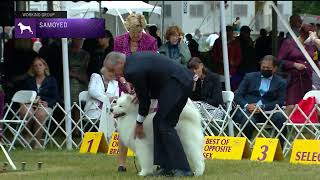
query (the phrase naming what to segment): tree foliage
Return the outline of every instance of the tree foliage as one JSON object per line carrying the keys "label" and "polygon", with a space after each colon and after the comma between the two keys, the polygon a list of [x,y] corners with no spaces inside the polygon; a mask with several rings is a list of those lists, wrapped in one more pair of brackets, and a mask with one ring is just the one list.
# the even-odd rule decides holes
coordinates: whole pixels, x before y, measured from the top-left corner
{"label": "tree foliage", "polygon": [[307,14],[320,15],[320,2],[318,1],[293,1],[293,14],[302,14],[306,13]]}

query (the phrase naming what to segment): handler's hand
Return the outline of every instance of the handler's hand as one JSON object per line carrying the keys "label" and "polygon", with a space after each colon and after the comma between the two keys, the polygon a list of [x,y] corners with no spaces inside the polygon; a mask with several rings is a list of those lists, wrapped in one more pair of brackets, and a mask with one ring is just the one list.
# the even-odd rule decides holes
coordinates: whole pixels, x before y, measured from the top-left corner
{"label": "handler's hand", "polygon": [[135,137],[135,140],[137,136],[140,140],[141,139],[144,138],[145,134],[144,136],[143,125],[141,124],[136,124],[135,131],[134,139]]}
{"label": "handler's hand", "polygon": [[135,93],[134,96],[134,97],[131,102],[135,104],[138,104],[139,102],[139,101]]}

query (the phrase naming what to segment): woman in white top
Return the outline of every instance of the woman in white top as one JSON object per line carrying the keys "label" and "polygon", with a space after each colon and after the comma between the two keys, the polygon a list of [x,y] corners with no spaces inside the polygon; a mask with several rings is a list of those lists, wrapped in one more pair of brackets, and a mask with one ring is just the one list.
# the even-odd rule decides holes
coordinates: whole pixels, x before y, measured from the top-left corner
{"label": "woman in white top", "polygon": [[[100,128],[103,132],[107,132],[106,137],[110,137],[115,129],[112,118],[109,113],[107,113],[111,106],[111,102],[115,99],[119,97],[119,90],[118,81],[114,80],[111,80],[110,77],[111,77],[104,67],[101,70],[101,74],[94,73],[91,75],[89,84],[88,89],[88,97],[84,110],[86,115],[91,119],[100,119]],[[104,102],[105,104],[105,111],[104,109],[105,114],[102,114],[103,104]],[[105,118],[101,116],[106,115]],[[103,122],[102,121],[102,120],[107,120]]]}

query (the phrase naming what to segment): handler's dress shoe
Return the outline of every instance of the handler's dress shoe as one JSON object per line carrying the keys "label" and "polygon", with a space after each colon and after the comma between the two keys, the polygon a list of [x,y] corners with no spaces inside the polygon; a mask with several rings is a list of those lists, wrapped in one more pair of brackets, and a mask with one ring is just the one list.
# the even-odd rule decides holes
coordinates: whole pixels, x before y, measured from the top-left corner
{"label": "handler's dress shoe", "polygon": [[126,168],[123,166],[119,166],[118,168],[118,172],[126,172]]}
{"label": "handler's dress shoe", "polygon": [[172,171],[172,176],[175,177],[190,177],[194,176],[194,173],[191,171],[185,171],[178,169],[176,169]]}
{"label": "handler's dress shoe", "polygon": [[161,168],[158,169],[157,167],[157,170],[153,173],[147,176],[152,177],[167,176],[172,176],[172,172],[168,170]]}

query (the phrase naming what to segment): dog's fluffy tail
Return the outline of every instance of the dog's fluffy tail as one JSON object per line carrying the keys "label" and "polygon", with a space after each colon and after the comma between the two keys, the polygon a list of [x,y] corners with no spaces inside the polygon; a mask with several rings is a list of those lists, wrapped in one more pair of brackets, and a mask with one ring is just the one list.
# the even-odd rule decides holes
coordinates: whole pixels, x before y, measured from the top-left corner
{"label": "dog's fluffy tail", "polygon": [[199,110],[196,106],[192,101],[193,100],[189,99],[188,100],[185,107],[184,108],[181,114],[181,115],[183,118],[180,117],[180,119],[187,119],[193,122],[192,123],[192,124],[201,126],[201,115]]}

